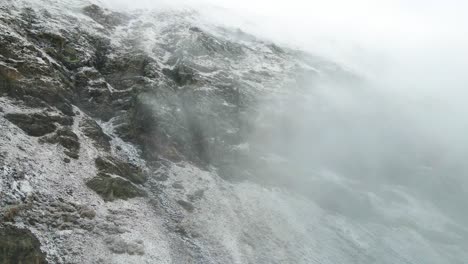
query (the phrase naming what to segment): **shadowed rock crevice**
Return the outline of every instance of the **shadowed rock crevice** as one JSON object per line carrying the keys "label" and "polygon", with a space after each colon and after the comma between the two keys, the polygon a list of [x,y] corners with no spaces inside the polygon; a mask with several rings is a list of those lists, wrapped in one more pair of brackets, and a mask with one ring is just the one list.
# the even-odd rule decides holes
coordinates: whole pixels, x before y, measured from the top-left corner
{"label": "shadowed rock crevice", "polygon": [[45,254],[41,251],[40,247],[40,243],[36,237],[28,230],[24,229],[20,229],[11,226],[7,226],[0,229],[0,263],[5,264],[47,264],[46,258]]}

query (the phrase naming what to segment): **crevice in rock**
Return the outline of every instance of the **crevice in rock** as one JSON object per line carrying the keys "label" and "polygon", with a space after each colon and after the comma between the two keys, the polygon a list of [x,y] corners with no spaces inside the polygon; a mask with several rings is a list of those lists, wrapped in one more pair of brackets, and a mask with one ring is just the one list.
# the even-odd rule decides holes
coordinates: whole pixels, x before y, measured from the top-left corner
{"label": "crevice in rock", "polygon": [[25,229],[21,229],[11,226],[0,227],[0,262],[3,264],[21,264],[19,263],[28,264],[47,264],[46,255],[41,251],[40,246],[40,242],[29,230]]}

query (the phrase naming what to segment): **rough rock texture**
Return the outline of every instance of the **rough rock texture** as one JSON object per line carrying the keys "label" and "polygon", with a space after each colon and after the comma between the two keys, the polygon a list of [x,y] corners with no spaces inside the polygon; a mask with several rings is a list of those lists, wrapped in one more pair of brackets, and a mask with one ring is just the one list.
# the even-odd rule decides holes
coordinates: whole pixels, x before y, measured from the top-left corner
{"label": "rough rock texture", "polygon": [[104,200],[108,201],[112,201],[116,199],[127,199],[145,195],[144,191],[141,190],[129,181],[118,177],[113,177],[107,174],[101,173],[95,177],[90,180],[86,183],[89,188],[95,191],[102,196]]}
{"label": "rough rock texture", "polygon": [[65,148],[64,153],[68,156],[74,159],[78,159],[79,155],[80,145],[78,136],[69,128],[62,128],[58,130],[55,134],[41,138],[41,141],[47,143],[54,144],[58,143],[59,144],[63,147]]}
{"label": "rough rock texture", "polygon": [[50,116],[44,113],[34,113],[30,114],[14,113],[5,114],[5,118],[19,127],[30,136],[39,137],[53,132],[57,129],[56,123],[64,125],[71,125],[73,121],[72,119],[60,116]]}
{"label": "rough rock texture", "polygon": [[[270,98],[273,91],[292,93],[298,89],[304,72],[312,71],[325,80],[330,75],[346,80],[351,74],[330,62],[260,40],[243,32],[204,24],[196,19],[196,13],[188,11],[137,11],[126,13],[105,9],[92,1],[6,0],[0,4],[0,211],[2,219],[10,226],[20,226],[33,233],[45,255],[48,263],[308,263],[302,256],[306,253],[276,253],[279,244],[284,245],[290,240],[283,234],[274,234],[267,228],[260,233],[248,232],[250,228],[258,231],[260,223],[252,222],[239,212],[259,211],[247,208],[249,195],[236,194],[235,180],[246,179],[255,171],[238,171],[240,163],[249,170],[246,161],[262,159],[261,155],[244,147],[258,116],[256,104]],[[256,240],[263,245],[254,252],[250,243]],[[289,230],[302,237],[303,231]],[[251,233],[252,238],[246,237],[243,232]]]}
{"label": "rough rock texture", "polygon": [[83,119],[81,123],[80,122],[80,126],[85,136],[92,139],[96,144],[97,146],[106,151],[110,151],[110,143],[111,139],[108,135],[104,133],[102,129],[97,122],[92,119],[88,118],[89,119]]}
{"label": "rough rock texture", "polygon": [[[440,228],[428,235],[439,236],[446,241],[456,241],[458,234],[467,235],[466,229],[442,219],[436,223],[413,224],[411,214],[403,220],[396,218],[392,228],[369,224],[378,236],[373,237],[357,223],[337,215],[326,214],[323,209],[303,197],[265,184],[273,169],[283,169],[255,143],[269,135],[265,115],[281,115],[276,105],[260,112],[259,105],[302,93],[305,83],[323,81],[347,83],[357,81],[354,75],[336,64],[312,55],[272,44],[236,29],[224,28],[203,23],[196,12],[163,10],[120,12],[103,8],[94,1],[80,0],[5,0],[0,3],[0,217],[0,262],[11,263],[37,261],[32,263],[341,263],[410,263],[408,256],[401,252],[385,262],[377,258],[388,238],[394,236],[393,228],[409,229],[397,240],[424,239],[420,234]],[[447,245],[440,246],[445,252],[428,254],[427,258],[436,262],[423,261],[412,263],[437,263],[445,255],[466,256],[466,251]],[[399,217],[405,218],[409,210],[401,202],[411,199],[401,198],[395,202],[403,212]],[[380,200],[365,204],[378,213]],[[355,201],[365,201],[371,194],[364,193]],[[12,243],[11,236],[21,241]]]}
{"label": "rough rock texture", "polygon": [[98,157],[95,161],[96,166],[98,170],[104,173],[113,174],[118,175],[136,184],[142,184],[146,181],[146,177],[143,173],[141,169],[134,165],[126,162],[123,162],[112,157]]}

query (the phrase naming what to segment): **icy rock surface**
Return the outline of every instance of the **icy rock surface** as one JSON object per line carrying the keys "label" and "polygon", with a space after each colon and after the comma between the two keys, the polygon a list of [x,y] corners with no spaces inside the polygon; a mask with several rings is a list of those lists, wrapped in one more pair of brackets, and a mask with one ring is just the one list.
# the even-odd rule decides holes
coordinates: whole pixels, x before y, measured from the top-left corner
{"label": "icy rock surface", "polygon": [[[33,236],[35,254],[51,263],[442,263],[446,260],[468,259],[467,253],[460,245],[460,236],[468,235],[468,231],[453,223],[429,205],[423,204],[406,194],[404,189],[382,189],[387,197],[357,189],[349,201],[363,201],[379,215],[391,213],[386,224],[358,219],[327,211],[308,196],[295,193],[268,183],[268,172],[255,170],[263,162],[281,163],[281,157],[269,156],[249,141],[254,125],[265,119],[256,105],[301,93],[302,83],[315,80],[345,82],[355,82],[357,77],[335,64],[302,52],[280,47],[240,31],[202,23],[196,12],[163,10],[119,12],[100,7],[98,2],[73,0],[4,0],[0,5],[0,231],[16,229],[27,230],[29,240]],[[323,171],[311,182],[349,193],[354,183]],[[9,253],[0,248],[0,260],[11,258]],[[422,214],[433,220],[416,222]],[[389,197],[394,199],[390,205],[384,201]],[[331,197],[324,195],[322,203]]]}

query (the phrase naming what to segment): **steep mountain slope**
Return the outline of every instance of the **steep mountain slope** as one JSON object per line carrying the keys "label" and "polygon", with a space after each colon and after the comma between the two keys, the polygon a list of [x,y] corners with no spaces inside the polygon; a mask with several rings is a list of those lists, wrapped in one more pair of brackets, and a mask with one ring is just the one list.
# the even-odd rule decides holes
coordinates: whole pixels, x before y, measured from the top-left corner
{"label": "steep mountain slope", "polygon": [[[38,238],[42,247],[30,246],[23,262],[33,254],[43,260],[42,250],[50,263],[185,263],[192,261],[199,263],[244,262],[250,257],[255,262],[270,262],[276,258],[298,258],[286,252],[277,257],[248,254],[238,251],[250,250],[231,243],[240,243],[239,227],[228,225],[228,216],[243,208],[232,208],[233,191],[223,189],[236,187],[217,177],[216,168],[226,180],[242,176],[235,169],[235,161],[242,155],[240,146],[256,110],[252,106],[259,97],[294,83],[302,71],[315,71],[316,64],[333,73],[333,63],[300,61],[298,54],[258,40],[242,32],[216,28],[205,28],[196,24],[196,14],[191,12],[159,11],[124,14],[106,10],[94,4],[74,1],[9,1],[2,4],[0,41],[1,77],[1,154],[2,170],[1,179],[3,228],[19,227],[15,232],[28,236],[23,229],[31,230]],[[197,217],[210,218],[215,211],[202,212],[201,205],[219,207],[219,228],[206,226]],[[2,257],[6,263],[13,263],[19,245],[3,245],[7,255]],[[212,205],[203,199],[220,202]],[[289,240],[279,237],[285,244]]]}
{"label": "steep mountain slope", "polygon": [[[303,52],[277,46],[236,29],[222,28],[202,22],[196,12],[167,10],[119,12],[103,8],[91,1],[54,0],[20,1],[5,0],[0,6],[0,204],[1,211],[0,234],[0,259],[5,263],[114,263],[406,263],[443,263],[443,259],[467,255],[458,244],[457,235],[466,231],[441,215],[432,223],[422,223],[419,230],[403,217],[389,220],[390,228],[377,223],[365,224],[360,220],[329,212],[319,203],[313,203],[305,190],[299,195],[290,190],[289,178],[271,179],[291,167],[284,165],[268,153],[271,149],[265,147],[273,115],[281,115],[284,99],[300,97],[312,82],[358,83],[357,77],[335,64]],[[410,209],[409,203],[417,203],[402,190],[386,190],[389,198],[404,202],[393,208],[398,213]],[[341,182],[338,176],[329,174],[325,186],[346,193],[354,183]],[[384,203],[380,196],[373,200],[360,193],[358,198],[350,194],[350,201],[366,200],[373,209]],[[448,241],[440,251],[432,251],[427,237],[432,235]],[[419,241],[408,249],[401,249],[397,241]],[[446,236],[435,230],[448,227],[453,230]],[[413,256],[420,251],[424,256]]]}

